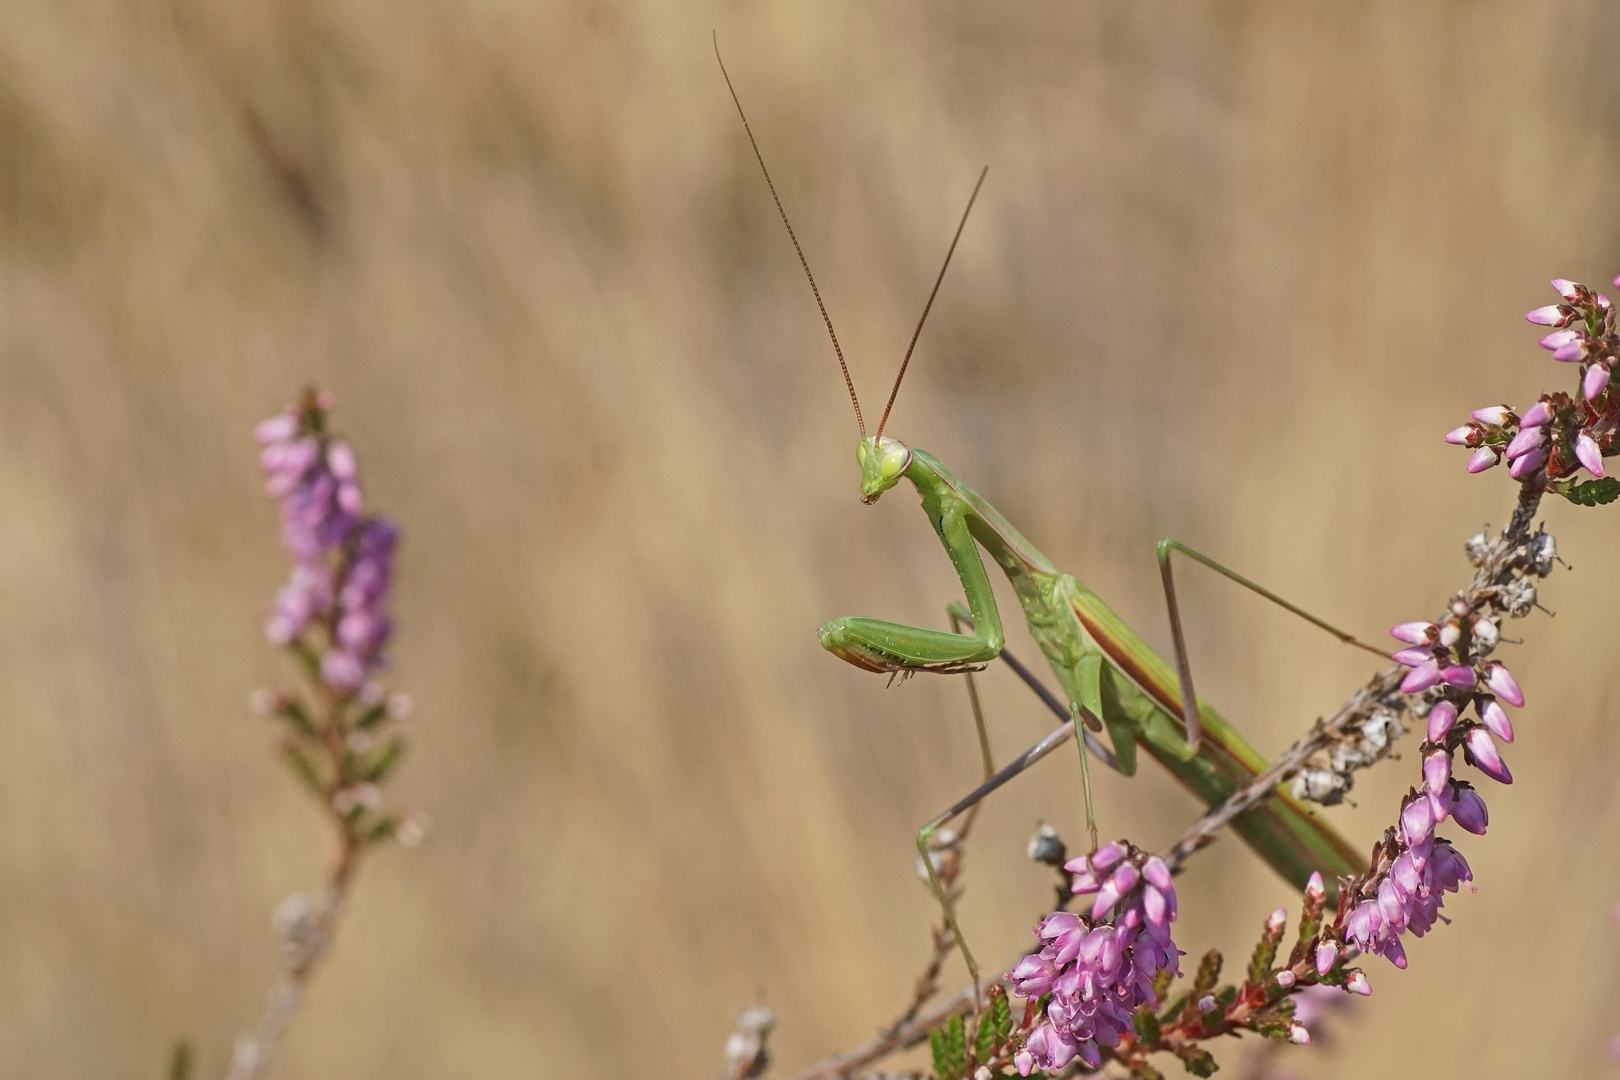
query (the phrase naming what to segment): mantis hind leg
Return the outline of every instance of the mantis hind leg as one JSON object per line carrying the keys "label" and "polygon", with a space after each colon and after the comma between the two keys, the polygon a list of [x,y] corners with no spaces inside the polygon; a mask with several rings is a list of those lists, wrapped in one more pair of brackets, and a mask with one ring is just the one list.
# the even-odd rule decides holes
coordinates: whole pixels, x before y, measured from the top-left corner
{"label": "mantis hind leg", "polygon": [[1157,551],[1172,634],[1187,743],[1196,751],[1201,742],[1201,731],[1196,692],[1193,684],[1190,661],[1179,613],[1170,558],[1172,552],[1177,551],[1338,638],[1342,643],[1352,645],[1386,659],[1391,659],[1390,654],[1366,643],[1304,610],[1207,556],[1174,539],[1168,538],[1158,542]]}

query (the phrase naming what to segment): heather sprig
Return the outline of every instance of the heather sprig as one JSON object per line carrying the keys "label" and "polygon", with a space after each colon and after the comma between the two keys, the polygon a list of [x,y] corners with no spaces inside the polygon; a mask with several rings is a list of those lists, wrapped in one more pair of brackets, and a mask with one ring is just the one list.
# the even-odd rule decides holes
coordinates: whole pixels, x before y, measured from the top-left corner
{"label": "heather sprig", "polygon": [[[1544,472],[1548,489],[1584,505],[1607,503],[1620,496],[1620,483],[1607,477],[1603,459],[1620,452],[1620,393],[1611,392],[1610,383],[1616,364],[1620,362],[1620,341],[1613,304],[1608,297],[1566,278],[1552,281],[1563,302],[1534,309],[1525,315],[1528,322],[1552,329],[1538,343],[1558,361],[1578,365],[1578,386],[1574,394],[1561,391],[1543,395],[1520,414],[1502,403],[1473,411],[1469,422],[1448,432],[1445,441],[1474,449],[1466,468],[1473,473],[1485,471],[1506,460],[1513,478],[1524,480]],[[1583,483],[1576,478],[1582,467],[1594,478]]]}
{"label": "heather sprig", "polygon": [[355,450],[330,430],[331,395],[310,389],[284,411],[255,428],[268,495],[280,503],[282,543],[293,560],[287,581],[275,596],[264,629],[268,640],[292,653],[307,680],[300,690],[257,690],[252,699],[254,711],[280,721],[282,759],[324,809],[337,837],[337,854],[319,896],[291,895],[273,916],[284,969],[256,1031],[238,1040],[228,1080],[247,1080],[262,1073],[327,949],[364,852],[389,838],[411,846],[423,835],[421,816],[400,817],[383,807],[383,788],[404,756],[405,740],[394,728],[412,711],[408,695],[388,692],[380,679],[393,626],[389,610],[399,532],[390,519],[366,512]]}

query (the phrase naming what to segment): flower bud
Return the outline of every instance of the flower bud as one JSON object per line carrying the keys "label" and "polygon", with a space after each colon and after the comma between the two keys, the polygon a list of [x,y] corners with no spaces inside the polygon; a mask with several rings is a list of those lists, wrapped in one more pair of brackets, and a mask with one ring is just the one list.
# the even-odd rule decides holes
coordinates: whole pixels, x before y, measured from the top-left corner
{"label": "flower bud", "polygon": [[1502,426],[1515,417],[1510,407],[1504,404],[1480,408],[1471,413],[1472,419],[1488,426],[1497,427]]}
{"label": "flower bud", "polygon": [[1604,478],[1603,456],[1597,442],[1588,434],[1583,431],[1576,438],[1574,444],[1574,452],[1579,462],[1590,471],[1594,477]]}
{"label": "flower bud", "polygon": [[1296,1021],[1291,1023],[1288,1032],[1289,1039],[1292,1043],[1302,1045],[1307,1044],[1311,1041],[1309,1032],[1304,1025]]}
{"label": "flower bud", "polygon": [[1500,755],[1490,734],[1486,728],[1477,726],[1469,730],[1466,740],[1467,749],[1474,765],[1491,778],[1505,784],[1512,784],[1511,774]]}
{"label": "flower bud", "polygon": [[1585,302],[1590,299],[1590,294],[1586,288],[1580,284],[1568,279],[1553,279],[1551,283],[1554,288],[1566,302],[1572,303]]}
{"label": "flower bud", "polygon": [[1474,640],[1487,648],[1495,645],[1499,639],[1499,630],[1495,622],[1487,616],[1483,616],[1473,622],[1471,629]]}
{"label": "flower bud", "polygon": [[1545,465],[1547,456],[1544,450],[1538,448],[1511,462],[1509,474],[1513,479],[1522,479],[1526,476],[1533,474]]}
{"label": "flower bud", "polygon": [[1325,899],[1325,888],[1323,879],[1319,871],[1313,871],[1307,883],[1305,894],[1312,903],[1319,902]]}
{"label": "flower bud", "polygon": [[1277,985],[1285,989],[1291,988],[1295,984],[1296,978],[1292,970],[1288,969],[1284,969],[1276,973],[1275,978]]}
{"label": "flower bud", "polygon": [[1330,971],[1337,957],[1337,949],[1332,943],[1324,942],[1316,950],[1314,960],[1316,970],[1319,976],[1324,976]]}
{"label": "flower bud", "polygon": [[1278,906],[1268,918],[1266,926],[1267,932],[1273,934],[1281,932],[1286,925],[1287,917],[1287,908]]}
{"label": "flower bud", "polygon": [[1552,419],[1553,411],[1546,400],[1537,400],[1525,413],[1521,421],[1521,429],[1540,427]]}
{"label": "flower bud", "polygon": [[1431,659],[1415,667],[1407,674],[1400,687],[1401,693],[1412,694],[1419,693],[1435,685],[1442,680],[1438,663]]}
{"label": "flower bud", "polygon": [[1415,647],[1397,651],[1391,656],[1396,662],[1409,667],[1417,667],[1434,659],[1432,650],[1428,647]]}
{"label": "flower bud", "polygon": [[1372,992],[1369,982],[1364,974],[1360,970],[1352,972],[1346,984],[1346,988],[1349,992],[1362,996],[1370,996]]}
{"label": "flower bud", "polygon": [[1423,844],[1432,835],[1434,824],[1432,808],[1427,798],[1420,797],[1411,800],[1403,807],[1400,817],[1402,832],[1409,848],[1414,848]]}
{"label": "flower bud", "polygon": [[1461,628],[1455,621],[1448,621],[1440,630],[1438,637],[1439,644],[1448,649],[1456,645],[1461,637]]}
{"label": "flower bud", "polygon": [[1159,856],[1155,855],[1150,857],[1144,862],[1143,873],[1149,883],[1162,891],[1172,890],[1173,882],[1172,876],[1167,866]]}
{"label": "flower bud", "polygon": [[1485,677],[1486,686],[1501,699],[1516,707],[1522,707],[1525,700],[1517,682],[1505,666],[1497,661],[1493,661],[1486,666]]}
{"label": "flower bud", "polygon": [[1015,1053],[1013,1060],[1014,1066],[1021,1077],[1028,1077],[1033,1070],[1034,1062],[1033,1056],[1026,1048]]}
{"label": "flower bud", "polygon": [[1437,795],[1448,786],[1451,773],[1451,754],[1443,749],[1435,749],[1426,754],[1423,761],[1423,772],[1426,785],[1430,793]]}
{"label": "flower bud", "polygon": [[1414,645],[1420,645],[1425,644],[1431,640],[1430,635],[1436,631],[1436,624],[1424,621],[1414,621],[1396,625],[1390,629],[1390,635],[1400,641]]}
{"label": "flower bud", "polygon": [[1458,715],[1457,705],[1448,700],[1438,701],[1431,709],[1428,718],[1428,741],[1435,743],[1441,742],[1454,724]]}
{"label": "flower bud", "polygon": [[1491,699],[1479,711],[1484,725],[1491,733],[1504,742],[1511,743],[1515,740],[1511,723],[1505,711],[1496,700]]}
{"label": "flower bud", "polygon": [[1441,679],[1449,685],[1464,689],[1470,689],[1477,683],[1477,674],[1471,666],[1463,665],[1450,665],[1441,671]]}
{"label": "flower bud", "polygon": [[1525,316],[1526,320],[1534,324],[1560,328],[1568,325],[1576,316],[1575,310],[1565,305],[1549,305],[1529,311]]}
{"label": "flower bud", "polygon": [[1488,810],[1482,797],[1469,785],[1459,783],[1453,785],[1455,793],[1452,816],[1457,825],[1474,835],[1485,835],[1488,824]]}
{"label": "flower bud", "polygon": [[1500,453],[1493,448],[1483,446],[1475,450],[1467,463],[1466,468],[1470,474],[1476,474],[1487,470],[1500,463]]}
{"label": "flower bud", "polygon": [[1479,446],[1483,438],[1482,433],[1476,424],[1465,424],[1447,433],[1443,440],[1450,444],[1470,447]]}
{"label": "flower bud", "polygon": [[1587,342],[1583,339],[1578,337],[1576,339],[1558,347],[1553,352],[1553,357],[1556,361],[1569,363],[1584,360],[1588,354]]}
{"label": "flower bud", "polygon": [[1548,350],[1555,350],[1573,341],[1579,340],[1581,336],[1580,331],[1572,329],[1554,330],[1541,338],[1538,343],[1541,348]]}
{"label": "flower bud", "polygon": [[1601,395],[1606,388],[1610,380],[1610,368],[1604,363],[1600,362],[1593,365],[1587,370],[1583,378],[1583,394],[1587,401],[1594,401]]}
{"label": "flower bud", "polygon": [[1506,446],[1505,455],[1511,462],[1540,448],[1545,439],[1545,433],[1541,431],[1539,426],[1523,427]]}

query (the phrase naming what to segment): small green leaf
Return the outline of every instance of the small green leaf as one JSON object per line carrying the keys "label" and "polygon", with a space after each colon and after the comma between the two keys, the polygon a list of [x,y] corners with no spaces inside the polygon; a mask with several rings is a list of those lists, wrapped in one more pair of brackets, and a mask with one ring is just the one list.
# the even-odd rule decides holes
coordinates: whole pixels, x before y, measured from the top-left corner
{"label": "small green leaf", "polygon": [[1137,1080],[1163,1080],[1163,1074],[1146,1061],[1139,1061],[1132,1066],[1130,1075]]}
{"label": "small green leaf", "polygon": [[1208,1077],[1213,1075],[1219,1068],[1211,1052],[1197,1046],[1188,1045],[1179,1047],[1175,1051],[1189,1074],[1200,1077]]}
{"label": "small green leaf", "polygon": [[950,1078],[960,1077],[966,1072],[966,1035],[964,1022],[960,1014],[954,1014],[947,1023],[945,1029],[947,1064]]}
{"label": "small green leaf", "polygon": [[1248,982],[1258,985],[1264,983],[1270,975],[1286,924],[1279,922],[1274,928],[1269,918],[1252,955],[1248,969]]}
{"label": "small green leaf", "polygon": [[277,715],[287,722],[289,726],[302,735],[314,737],[316,733],[313,721],[301,702],[292,698],[287,698],[277,711]]}
{"label": "small green leaf", "polygon": [[382,722],[388,715],[388,707],[386,701],[369,707],[355,722],[354,726],[358,730],[367,730]]}
{"label": "small green leaf", "polygon": [[1201,959],[1189,997],[1195,1000],[1200,999],[1213,990],[1218,980],[1223,964],[1222,954],[1217,950],[1212,949]]}
{"label": "small green leaf", "polygon": [[1009,1001],[1004,990],[998,985],[991,989],[990,1011],[996,1036],[996,1046],[1004,1046],[1010,1037],[1013,1023]]}
{"label": "small green leaf", "polygon": [[940,1028],[935,1028],[929,1032],[929,1043],[936,1077],[940,1080],[950,1080],[950,1075],[947,1068],[947,1049],[944,1031]]}
{"label": "small green leaf", "polygon": [[399,821],[396,815],[388,814],[380,818],[367,829],[362,839],[363,844],[369,847],[387,840],[393,836],[398,826]]}
{"label": "small green leaf", "polygon": [[1158,1043],[1162,1034],[1160,1022],[1154,1013],[1150,1004],[1144,1003],[1135,1010],[1134,1017],[1134,1027],[1137,1035],[1145,1046],[1152,1047]]}
{"label": "small green leaf", "polygon": [[189,1080],[192,1073],[193,1063],[193,1053],[191,1045],[187,1039],[179,1039],[175,1044],[171,1052],[170,1062],[168,1072],[168,1080]]}
{"label": "small green leaf", "polygon": [[283,747],[283,759],[289,768],[308,790],[323,800],[326,798],[326,787],[318,768],[303,750],[295,746],[289,745]]}
{"label": "small green leaf", "polygon": [[1558,493],[1577,505],[1590,506],[1604,505],[1613,502],[1620,497],[1620,480],[1613,477],[1606,477],[1568,486],[1559,485],[1554,488]]}
{"label": "small green leaf", "polygon": [[364,774],[367,781],[378,784],[382,783],[401,761],[405,750],[405,742],[403,738],[396,737],[381,749],[367,766]]}

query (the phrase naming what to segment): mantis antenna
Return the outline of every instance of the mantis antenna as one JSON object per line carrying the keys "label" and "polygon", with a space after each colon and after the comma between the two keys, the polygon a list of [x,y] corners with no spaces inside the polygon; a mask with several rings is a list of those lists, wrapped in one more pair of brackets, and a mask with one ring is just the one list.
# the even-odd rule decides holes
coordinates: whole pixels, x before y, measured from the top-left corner
{"label": "mantis antenna", "polygon": [[805,256],[789,221],[747,120],[737,94],[726,70],[719,50],[716,32],[713,39],[717,60],[775,204],[811,286],[819,310],[830,336],[854,411],[861,437],[865,438],[864,421],[854,386],[831,321]]}
{"label": "mantis antenna", "polygon": [[922,329],[941,284],[976,198],[987,174],[988,165],[982,169],[946,255],[944,261],[907,350],[876,432],[876,437],[881,437]]}

